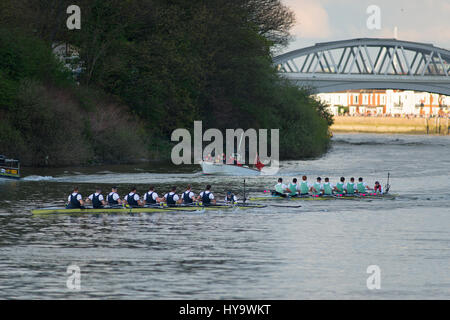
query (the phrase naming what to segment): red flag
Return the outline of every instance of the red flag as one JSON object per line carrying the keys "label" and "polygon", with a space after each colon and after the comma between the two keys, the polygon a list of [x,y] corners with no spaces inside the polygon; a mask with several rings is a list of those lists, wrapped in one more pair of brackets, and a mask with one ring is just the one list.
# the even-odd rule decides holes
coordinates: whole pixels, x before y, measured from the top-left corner
{"label": "red flag", "polygon": [[255,166],[260,172],[261,170],[265,165],[264,164],[260,162],[260,160],[259,156],[257,156],[257,160]]}

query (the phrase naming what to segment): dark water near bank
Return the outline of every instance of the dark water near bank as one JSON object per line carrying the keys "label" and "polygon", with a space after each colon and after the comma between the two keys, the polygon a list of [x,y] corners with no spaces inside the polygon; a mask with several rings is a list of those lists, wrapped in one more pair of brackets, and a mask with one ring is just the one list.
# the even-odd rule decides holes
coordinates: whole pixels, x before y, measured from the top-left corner
{"label": "dark water near bank", "polygon": [[[304,174],[311,176],[329,176],[335,182],[339,176],[364,176],[371,185],[376,179],[385,183],[387,172],[391,173],[391,192],[401,194],[396,200],[289,202],[285,205],[303,205],[299,208],[270,207],[247,211],[150,214],[130,216],[118,215],[32,217],[29,209],[41,206],[61,205],[74,184],[78,185],[84,197],[98,184],[105,190],[116,184],[123,195],[131,185],[136,185],[141,195],[151,183],[161,192],[174,184],[182,188],[189,182],[199,191],[206,183],[211,183],[215,192],[220,195],[230,188],[242,196],[242,178],[203,177],[198,166],[172,167],[160,165],[129,166],[40,170],[25,170],[23,181],[0,181],[0,299],[72,299],[97,298],[144,299],[338,299],[450,299],[450,184],[449,179],[450,157],[450,137],[339,134],[335,136],[332,149],[325,157],[316,160],[282,162],[280,175],[287,179]],[[81,291],[71,291],[66,286],[68,265],[78,265],[81,271]],[[381,290],[369,290],[366,285],[368,265],[378,265],[381,270]],[[255,196],[261,194],[256,192],[274,185],[275,177],[256,177],[245,180]]]}

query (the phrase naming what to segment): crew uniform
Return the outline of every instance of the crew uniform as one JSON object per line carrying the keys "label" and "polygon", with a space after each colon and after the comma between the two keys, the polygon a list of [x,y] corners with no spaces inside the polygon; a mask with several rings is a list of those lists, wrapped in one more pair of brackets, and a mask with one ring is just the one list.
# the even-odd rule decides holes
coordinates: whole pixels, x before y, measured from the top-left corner
{"label": "crew uniform", "polygon": [[119,201],[120,197],[118,193],[114,192],[110,192],[107,197],[107,201],[110,206],[115,206],[119,204],[118,199]]}
{"label": "crew uniform", "polygon": [[353,182],[348,182],[345,189],[346,189],[346,193],[349,194],[354,194],[356,189],[356,184]]}
{"label": "crew uniform", "polygon": [[359,193],[362,193],[367,192],[367,183],[365,182],[358,182],[357,185],[357,189]]}
{"label": "crew uniform", "polygon": [[192,198],[195,197],[195,193],[190,190],[186,190],[183,194],[182,193],[183,203],[188,204],[192,204],[193,202]]}
{"label": "crew uniform", "polygon": [[68,200],[69,204],[65,207],[68,209],[75,209],[82,208],[80,201],[81,199],[82,201],[82,195],[74,192],[70,196],[69,194]]}
{"label": "crew uniform", "polygon": [[332,183],[330,182],[325,182],[323,185],[324,196],[325,195],[332,195],[333,193],[334,187]]}
{"label": "crew uniform", "polygon": [[289,188],[284,184],[282,183],[277,183],[274,188],[276,192],[280,194],[284,194],[285,190]]}
{"label": "crew uniform", "polygon": [[155,204],[157,203],[156,199],[158,198],[158,194],[157,193],[153,191],[148,191],[150,192],[145,193],[144,198],[147,204]]}
{"label": "crew uniform", "polygon": [[292,192],[288,195],[292,196],[297,195],[297,192],[299,189],[298,183],[295,183],[291,182],[288,187],[288,189]]}
{"label": "crew uniform", "polygon": [[343,182],[338,182],[336,185],[337,190],[338,188],[338,192],[342,193],[346,192],[346,184]]}
{"label": "crew uniform", "polygon": [[225,202],[228,203],[235,203],[239,200],[238,199],[235,195],[230,192],[225,196]]}
{"label": "crew uniform", "polygon": [[310,188],[314,186],[313,185],[307,181],[303,181],[305,180],[301,181],[298,187],[298,192],[299,190],[300,195],[308,195],[309,193]]}
{"label": "crew uniform", "polygon": [[103,202],[104,200],[104,198],[102,194],[98,193],[93,193],[95,194],[91,194],[88,198],[92,201],[93,208],[95,209],[99,209],[103,208],[102,200]]}
{"label": "crew uniform", "polygon": [[174,192],[172,191],[164,195],[164,197],[168,206],[175,206],[177,201],[180,199],[178,195]]}
{"label": "crew uniform", "polygon": [[140,200],[140,196],[136,193],[131,192],[123,198],[131,207],[138,207],[139,205],[138,201]]}
{"label": "crew uniform", "polygon": [[316,181],[313,185],[313,188],[317,191],[312,193],[315,195],[319,195],[323,189],[323,184],[319,182]]}
{"label": "crew uniform", "polygon": [[201,192],[199,196],[203,199],[202,200],[203,206],[207,206],[211,204],[211,200],[214,200],[214,196],[212,192],[207,190],[202,192]]}

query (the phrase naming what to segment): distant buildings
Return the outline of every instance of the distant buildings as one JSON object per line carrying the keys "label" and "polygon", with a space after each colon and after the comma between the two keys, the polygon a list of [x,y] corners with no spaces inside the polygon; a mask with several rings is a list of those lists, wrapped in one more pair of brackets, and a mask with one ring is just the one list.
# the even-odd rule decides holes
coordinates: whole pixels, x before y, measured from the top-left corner
{"label": "distant buildings", "polygon": [[448,116],[450,111],[450,96],[446,96],[432,93],[398,90],[348,90],[348,91],[332,93],[321,93],[316,95],[317,98],[330,106],[331,112],[335,115],[342,115],[346,114],[351,115],[390,116]]}

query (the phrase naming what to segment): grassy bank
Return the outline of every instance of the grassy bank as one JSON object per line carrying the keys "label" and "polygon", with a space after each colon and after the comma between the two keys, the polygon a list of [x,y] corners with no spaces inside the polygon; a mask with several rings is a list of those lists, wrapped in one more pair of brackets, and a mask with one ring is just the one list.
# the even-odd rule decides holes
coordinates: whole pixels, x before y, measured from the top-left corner
{"label": "grassy bank", "polygon": [[334,116],[334,123],[331,127],[331,132],[350,132],[373,133],[391,133],[414,134],[439,134],[448,135],[450,122],[447,118],[408,118],[380,117],[358,117]]}

